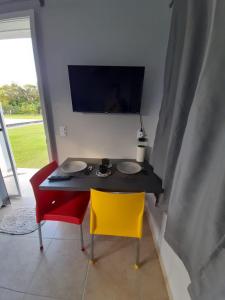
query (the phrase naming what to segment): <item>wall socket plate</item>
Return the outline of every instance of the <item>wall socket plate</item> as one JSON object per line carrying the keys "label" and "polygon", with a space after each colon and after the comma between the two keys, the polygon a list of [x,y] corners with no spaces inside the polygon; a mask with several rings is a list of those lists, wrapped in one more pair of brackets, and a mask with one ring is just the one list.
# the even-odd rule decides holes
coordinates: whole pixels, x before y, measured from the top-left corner
{"label": "wall socket plate", "polygon": [[139,129],[137,132],[137,139],[142,138],[144,137],[144,133],[143,129]]}
{"label": "wall socket plate", "polygon": [[62,138],[63,137],[67,136],[68,133],[67,126],[60,126],[59,129],[59,134]]}

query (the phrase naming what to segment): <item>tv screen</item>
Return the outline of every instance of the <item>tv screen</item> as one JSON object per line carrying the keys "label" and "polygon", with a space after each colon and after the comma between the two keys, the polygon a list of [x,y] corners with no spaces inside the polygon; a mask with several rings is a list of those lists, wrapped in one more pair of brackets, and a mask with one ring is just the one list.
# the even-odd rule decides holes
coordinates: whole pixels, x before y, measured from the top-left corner
{"label": "tv screen", "polygon": [[68,67],[73,111],[76,112],[110,113],[128,113],[132,114],[139,113],[141,104],[142,90],[145,67],[115,66],[90,66],[70,65]]}

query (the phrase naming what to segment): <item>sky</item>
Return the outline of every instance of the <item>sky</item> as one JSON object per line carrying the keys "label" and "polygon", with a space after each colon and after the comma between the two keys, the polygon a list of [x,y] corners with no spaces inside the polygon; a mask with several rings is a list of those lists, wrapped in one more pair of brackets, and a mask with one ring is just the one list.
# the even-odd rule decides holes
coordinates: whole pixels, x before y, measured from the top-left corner
{"label": "sky", "polygon": [[20,85],[31,84],[37,85],[37,81],[34,61],[31,38],[23,38],[19,39],[0,40],[0,86],[6,84],[16,83]]}

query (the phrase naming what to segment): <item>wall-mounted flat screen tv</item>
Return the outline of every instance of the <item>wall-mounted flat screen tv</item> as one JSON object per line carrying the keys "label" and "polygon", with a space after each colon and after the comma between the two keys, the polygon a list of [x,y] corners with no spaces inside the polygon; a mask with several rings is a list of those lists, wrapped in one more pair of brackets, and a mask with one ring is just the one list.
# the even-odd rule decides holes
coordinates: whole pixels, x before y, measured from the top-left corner
{"label": "wall-mounted flat screen tv", "polygon": [[69,65],[68,68],[72,102],[73,111],[76,112],[99,113],[122,113],[133,114],[140,113],[144,73],[145,67],[119,66],[93,66]]}

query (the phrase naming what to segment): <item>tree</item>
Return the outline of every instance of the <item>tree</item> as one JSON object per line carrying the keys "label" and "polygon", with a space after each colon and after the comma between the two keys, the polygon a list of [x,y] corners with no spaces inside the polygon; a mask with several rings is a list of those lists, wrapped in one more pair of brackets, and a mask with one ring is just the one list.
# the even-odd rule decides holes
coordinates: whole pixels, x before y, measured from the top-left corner
{"label": "tree", "polygon": [[29,85],[20,86],[14,83],[10,85],[4,85],[0,87],[0,102],[2,103],[3,111],[7,114],[13,113],[14,114],[39,114],[40,112],[40,103],[38,90],[36,86],[28,84]]}

